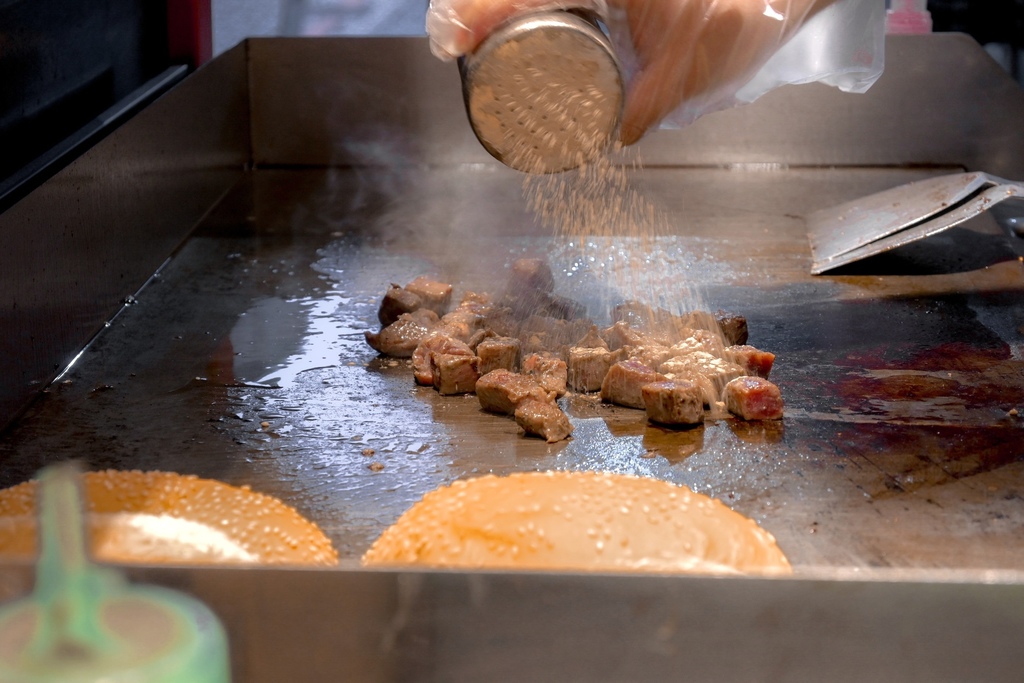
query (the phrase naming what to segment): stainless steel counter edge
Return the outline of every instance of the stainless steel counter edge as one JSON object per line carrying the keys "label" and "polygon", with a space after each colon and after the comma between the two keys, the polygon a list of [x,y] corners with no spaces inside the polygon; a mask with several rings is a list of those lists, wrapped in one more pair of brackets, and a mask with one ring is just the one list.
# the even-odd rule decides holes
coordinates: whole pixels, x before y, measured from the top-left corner
{"label": "stainless steel counter edge", "polygon": [[[367,681],[780,681],[1017,681],[1020,677],[1018,642],[1024,627],[1024,584],[1019,582],[980,584],[878,580],[838,582],[813,578],[754,579],[693,577],[373,571],[333,571],[146,568],[134,567],[127,572],[133,579],[175,587],[201,598],[219,614],[230,634],[235,681],[253,682],[350,680]],[[0,586],[24,590],[29,582],[27,567],[0,568]]]}
{"label": "stainless steel counter edge", "polygon": [[0,216],[0,351],[0,429],[60,371],[153,274],[186,237],[197,222],[242,175],[251,159],[245,45],[226,53],[185,80]]}

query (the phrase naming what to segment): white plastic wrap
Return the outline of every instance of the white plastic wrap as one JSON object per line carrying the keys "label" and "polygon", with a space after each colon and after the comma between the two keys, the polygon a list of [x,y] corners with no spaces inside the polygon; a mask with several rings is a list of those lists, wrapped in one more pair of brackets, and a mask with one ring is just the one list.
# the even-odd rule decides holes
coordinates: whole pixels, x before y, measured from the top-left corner
{"label": "white plastic wrap", "polygon": [[752,102],[764,94],[783,85],[820,82],[836,87],[845,92],[863,93],[880,77],[884,66],[885,6],[884,0],[838,0],[807,20],[792,38],[781,46],[755,74],[730,97],[728,92],[723,92],[719,101],[708,100],[685,103],[662,121],[662,125],[684,125],[711,111]]}
{"label": "white plastic wrap", "polygon": [[473,51],[483,39],[504,22],[513,17],[524,13],[566,9],[583,9],[593,11],[602,17],[607,16],[607,6],[605,0],[431,0],[427,11],[426,26],[432,52],[442,60],[451,60]]}
{"label": "white plastic wrap", "polygon": [[431,0],[426,22],[433,52],[443,58],[454,58],[473,50],[492,30],[511,17],[521,13],[574,7],[593,10],[606,19],[629,82],[621,134],[626,143],[634,142],[654,125],[682,127],[706,113],[750,102],[780,85],[820,81],[850,92],[863,92],[881,75],[884,61],[885,0],[607,0],[573,0]]}

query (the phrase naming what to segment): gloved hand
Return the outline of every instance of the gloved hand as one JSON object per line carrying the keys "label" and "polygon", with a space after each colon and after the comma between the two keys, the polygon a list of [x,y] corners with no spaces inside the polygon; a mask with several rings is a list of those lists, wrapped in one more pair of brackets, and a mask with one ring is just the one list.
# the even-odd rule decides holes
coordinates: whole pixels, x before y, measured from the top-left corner
{"label": "gloved hand", "polygon": [[607,18],[614,40],[626,32],[636,58],[635,72],[629,84],[621,128],[622,141],[627,144],[635,143],[650,128],[682,104],[700,113],[720,108],[790,38],[809,16],[835,0],[608,0],[613,15],[607,14],[604,0],[431,0],[426,22],[433,52],[441,58],[454,58],[472,51],[489,33],[506,20],[520,13],[573,7],[590,9]]}

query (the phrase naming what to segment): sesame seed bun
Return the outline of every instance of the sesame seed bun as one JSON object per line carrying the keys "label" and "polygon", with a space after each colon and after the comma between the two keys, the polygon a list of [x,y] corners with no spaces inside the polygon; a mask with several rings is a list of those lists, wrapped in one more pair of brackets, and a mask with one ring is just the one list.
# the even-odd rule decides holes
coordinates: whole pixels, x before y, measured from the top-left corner
{"label": "sesame seed bun", "polygon": [[[330,541],[317,526],[280,501],[248,489],[174,472],[108,471],[84,473],[82,482],[93,556],[104,561],[127,563],[246,563],[304,565],[336,565],[338,556]],[[33,557],[36,552],[36,520],[34,516],[37,482],[31,481],[0,491],[0,556]]]}
{"label": "sesame seed bun", "polygon": [[789,564],[773,537],[754,522],[713,499],[661,480],[605,473],[579,472],[517,473],[506,477],[487,476],[455,483],[428,493],[380,536],[363,557],[364,566],[418,565],[461,568],[771,574],[792,572]]}

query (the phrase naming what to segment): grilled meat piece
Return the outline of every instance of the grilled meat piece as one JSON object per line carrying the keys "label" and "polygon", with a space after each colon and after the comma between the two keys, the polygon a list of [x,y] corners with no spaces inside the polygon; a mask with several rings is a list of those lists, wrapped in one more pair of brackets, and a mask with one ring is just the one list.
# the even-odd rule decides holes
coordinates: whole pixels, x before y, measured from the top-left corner
{"label": "grilled meat piece", "polygon": [[509,337],[489,337],[480,342],[475,348],[476,354],[480,359],[480,374],[484,375],[499,368],[515,372],[519,369],[520,361],[520,340]]}
{"label": "grilled meat piece", "polygon": [[574,347],[569,349],[567,369],[567,376],[568,386],[573,390],[579,392],[589,392],[599,390],[603,381],[611,366],[617,359],[618,355],[602,348],[590,348]]}
{"label": "grilled meat piece", "polygon": [[412,354],[412,361],[415,380],[417,384],[428,386],[434,385],[434,371],[431,361],[431,356],[436,353],[452,355],[475,356],[467,344],[440,331],[434,330],[422,338]]}
{"label": "grilled meat piece", "polygon": [[610,350],[614,351],[627,346],[670,346],[669,342],[664,338],[643,333],[624,322],[619,321],[599,333]]}
{"label": "grilled meat piece", "polygon": [[378,313],[378,318],[383,328],[395,322],[400,315],[413,312],[423,307],[423,299],[416,294],[407,290],[396,284],[392,283],[382,300]]}
{"label": "grilled meat piece", "polygon": [[657,368],[665,361],[675,356],[680,354],[676,351],[676,347],[668,347],[657,345],[649,345],[647,346],[628,346],[623,349],[628,359],[636,360],[645,365],[651,368]]}
{"label": "grilled meat piece", "polygon": [[544,259],[536,258],[519,258],[510,265],[507,291],[512,294],[521,293],[531,289],[550,294],[554,289],[554,281],[553,274],[548,264]]}
{"label": "grilled meat piece", "polygon": [[573,427],[565,413],[554,403],[545,402],[534,400],[525,400],[515,409],[515,418],[517,423],[527,434],[543,438],[549,443],[554,443],[568,438],[573,431]]}
{"label": "grilled meat piece", "polygon": [[467,292],[458,306],[441,318],[438,328],[450,336],[468,343],[478,331],[484,329],[487,316],[492,307],[488,297],[471,292]]}
{"label": "grilled meat piece", "polygon": [[440,316],[444,316],[449,307],[452,294],[452,285],[424,276],[419,276],[405,286],[405,290],[419,297],[423,307],[431,309]]}
{"label": "grilled meat piece", "polygon": [[367,343],[378,352],[392,357],[405,358],[411,357],[419,344],[430,332],[430,328],[437,323],[437,315],[429,311],[424,312],[418,311],[416,313],[400,315],[397,320],[377,333],[368,332],[364,333]]}
{"label": "grilled meat piece", "polygon": [[554,401],[554,393],[545,390],[535,378],[501,369],[497,369],[480,377],[476,384],[475,391],[483,409],[490,412],[513,415],[518,405],[527,400],[532,400],[550,403]]}
{"label": "grilled meat piece", "polygon": [[536,315],[528,318],[521,323],[519,338],[530,342],[524,345],[524,353],[547,351],[563,357],[573,342],[583,336],[588,328],[592,326],[592,322],[587,319],[565,320]]}
{"label": "grilled meat piece", "polygon": [[594,348],[609,349],[608,344],[601,336],[596,325],[591,325],[585,336],[574,344],[575,347],[584,348]]}
{"label": "grilled meat piece", "polygon": [[603,401],[634,408],[644,409],[645,405],[642,390],[643,385],[663,381],[667,378],[636,360],[626,360],[618,362],[611,366],[601,385],[601,397]]}
{"label": "grilled meat piece", "polygon": [[746,374],[768,379],[774,363],[775,354],[760,350],[750,345],[737,345],[726,348],[721,356],[745,369]]}
{"label": "grilled meat piece", "polygon": [[677,380],[651,383],[642,386],[642,397],[648,418],[653,422],[670,426],[699,424],[704,420],[703,393],[697,385],[689,381]]}
{"label": "grilled meat piece", "polygon": [[724,392],[724,398],[727,409],[735,415],[745,420],[774,420],[782,418],[784,405],[779,388],[773,383],[764,378],[747,376],[743,376],[729,382],[726,386]]}
{"label": "grilled meat piece", "polygon": [[746,319],[742,316],[728,314],[720,310],[715,313],[715,319],[725,341],[727,346],[744,345],[748,342],[748,328]]}
{"label": "grilled meat piece", "polygon": [[698,385],[703,391],[705,405],[712,406],[721,399],[722,392],[728,382],[745,374],[744,369],[737,364],[724,360],[706,352],[698,351],[674,358],[662,363],[658,370],[672,379],[689,381]]}
{"label": "grilled meat piece", "polygon": [[535,378],[545,390],[555,392],[557,397],[563,396],[567,390],[567,380],[568,372],[566,363],[562,359],[535,353],[527,356],[523,361],[523,373]]}
{"label": "grilled meat piece", "polygon": [[475,356],[438,353],[431,353],[430,361],[434,387],[442,395],[452,395],[470,393],[474,392],[480,376],[478,369],[479,359]]}

